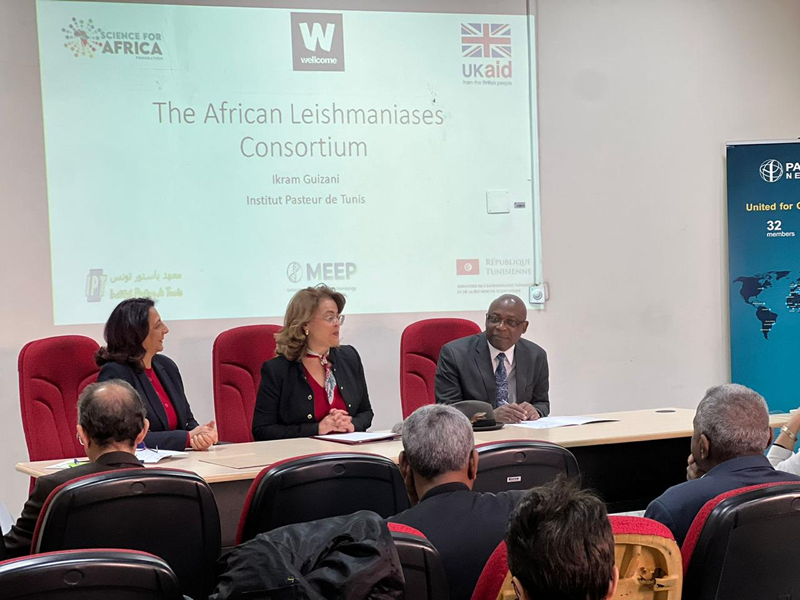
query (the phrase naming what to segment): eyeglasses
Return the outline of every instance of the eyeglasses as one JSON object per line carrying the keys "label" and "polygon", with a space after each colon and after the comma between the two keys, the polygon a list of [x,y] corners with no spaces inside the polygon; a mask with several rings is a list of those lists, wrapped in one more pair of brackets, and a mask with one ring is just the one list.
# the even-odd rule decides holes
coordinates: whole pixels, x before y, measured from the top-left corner
{"label": "eyeglasses", "polygon": [[319,318],[329,325],[334,325],[337,321],[340,325],[344,324],[345,320],[345,315],[327,315]]}
{"label": "eyeglasses", "polygon": [[504,319],[494,314],[487,314],[486,318],[488,322],[494,325],[499,325],[503,323],[509,328],[513,329],[519,327],[525,321],[521,321],[514,319]]}

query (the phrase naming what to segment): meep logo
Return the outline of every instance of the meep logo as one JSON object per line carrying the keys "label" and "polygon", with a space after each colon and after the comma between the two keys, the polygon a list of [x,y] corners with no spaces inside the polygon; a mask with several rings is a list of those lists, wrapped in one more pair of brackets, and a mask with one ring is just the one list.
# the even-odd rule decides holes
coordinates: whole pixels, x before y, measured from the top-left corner
{"label": "meep logo", "polygon": [[343,17],[341,13],[291,13],[291,32],[293,63],[293,71],[344,71]]}

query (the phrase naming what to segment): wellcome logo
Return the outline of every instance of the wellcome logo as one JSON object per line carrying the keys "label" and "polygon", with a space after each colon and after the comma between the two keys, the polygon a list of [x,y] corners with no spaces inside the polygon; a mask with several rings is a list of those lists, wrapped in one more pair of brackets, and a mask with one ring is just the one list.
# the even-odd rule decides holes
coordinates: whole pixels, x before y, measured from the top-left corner
{"label": "wellcome logo", "polygon": [[160,60],[164,57],[161,45],[163,41],[162,34],[157,32],[121,30],[117,31],[105,30],[95,26],[93,19],[84,20],[73,17],[71,23],[61,30],[65,37],[66,41],[64,45],[76,58],[81,57],[94,58],[95,54],[126,55],[137,59],[154,60]]}
{"label": "wellcome logo", "polygon": [[761,164],[759,170],[760,175],[764,181],[771,183],[776,182],[780,180],[784,172],[782,164],[777,159],[768,159]]}
{"label": "wellcome logo", "polygon": [[343,18],[342,14],[326,13],[291,13],[291,35],[294,71],[344,71],[344,55]]}

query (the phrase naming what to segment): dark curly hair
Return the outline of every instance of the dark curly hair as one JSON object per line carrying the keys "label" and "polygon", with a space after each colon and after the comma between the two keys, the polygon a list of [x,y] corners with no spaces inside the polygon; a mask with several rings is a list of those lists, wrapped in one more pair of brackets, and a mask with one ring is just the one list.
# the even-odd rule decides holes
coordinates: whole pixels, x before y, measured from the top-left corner
{"label": "dark curly hair", "polygon": [[100,348],[95,355],[95,362],[99,366],[109,362],[114,362],[130,365],[139,370],[143,369],[142,357],[146,354],[142,344],[149,334],[149,311],[155,304],[151,298],[132,298],[123,301],[115,307],[105,325],[104,334],[106,345]]}
{"label": "dark curly hair", "polygon": [[601,600],[606,598],[613,575],[615,556],[614,538],[604,503],[593,493],[579,489],[576,483],[561,476],[553,483],[531,489],[518,504],[510,519],[506,535],[509,569],[526,590],[530,598],[546,598],[550,600]]}

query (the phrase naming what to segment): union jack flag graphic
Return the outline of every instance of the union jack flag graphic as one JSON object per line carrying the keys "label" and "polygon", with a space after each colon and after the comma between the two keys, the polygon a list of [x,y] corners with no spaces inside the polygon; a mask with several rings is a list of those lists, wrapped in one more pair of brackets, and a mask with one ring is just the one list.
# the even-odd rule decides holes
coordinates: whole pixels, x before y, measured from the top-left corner
{"label": "union jack flag graphic", "polygon": [[461,36],[463,57],[478,58],[511,58],[511,29],[510,24],[468,23],[461,23]]}

